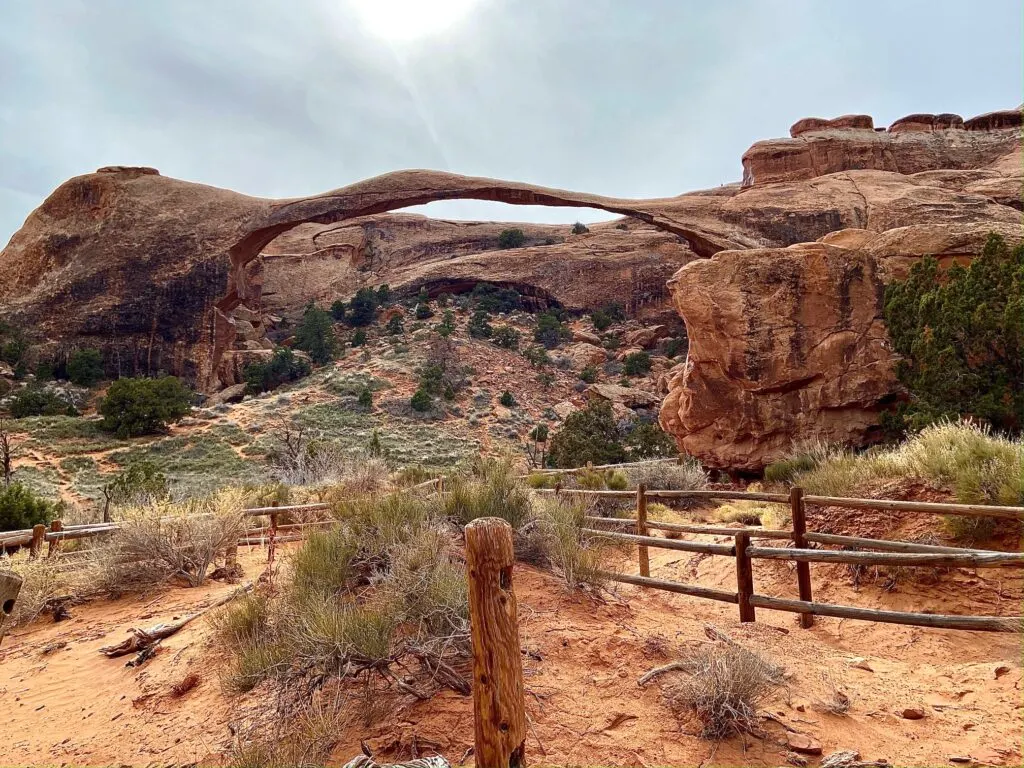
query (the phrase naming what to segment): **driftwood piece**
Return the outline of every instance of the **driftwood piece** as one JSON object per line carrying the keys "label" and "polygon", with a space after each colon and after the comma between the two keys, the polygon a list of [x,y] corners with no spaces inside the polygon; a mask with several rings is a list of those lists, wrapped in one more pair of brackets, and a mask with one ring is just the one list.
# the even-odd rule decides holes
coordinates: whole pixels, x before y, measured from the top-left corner
{"label": "driftwood piece", "polygon": [[177,621],[158,624],[148,629],[134,628],[129,629],[131,636],[121,643],[100,648],[99,651],[111,659],[132,653],[141,653],[154,646],[161,640],[174,634],[191,622],[211,610],[225,604],[240,595],[251,591],[253,584],[249,583],[195,613],[190,614]]}
{"label": "driftwood piece", "polygon": [[685,671],[689,666],[688,662],[682,661],[676,661],[657,667],[650,670],[638,679],[638,685],[642,687],[656,677],[671,671]]}
{"label": "driftwood piece", "polygon": [[342,768],[451,768],[450,764],[444,757],[436,756],[415,759],[400,763],[392,764],[383,764],[375,762],[371,757],[362,754],[357,756],[345,764]]}

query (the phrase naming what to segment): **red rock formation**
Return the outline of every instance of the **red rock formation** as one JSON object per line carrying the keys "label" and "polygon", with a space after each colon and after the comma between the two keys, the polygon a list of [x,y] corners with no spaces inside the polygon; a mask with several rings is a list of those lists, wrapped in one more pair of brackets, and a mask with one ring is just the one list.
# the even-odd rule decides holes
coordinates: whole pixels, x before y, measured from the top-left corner
{"label": "red rock formation", "polygon": [[802,119],[793,124],[790,129],[790,137],[795,138],[807,132],[842,128],[874,130],[873,118],[868,115],[846,115],[832,119],[826,119],[810,117]]}

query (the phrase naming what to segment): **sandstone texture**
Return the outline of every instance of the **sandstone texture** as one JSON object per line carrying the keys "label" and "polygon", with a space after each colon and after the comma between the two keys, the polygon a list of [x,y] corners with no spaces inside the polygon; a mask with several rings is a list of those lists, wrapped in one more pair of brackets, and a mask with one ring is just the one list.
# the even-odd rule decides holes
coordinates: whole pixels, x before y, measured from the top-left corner
{"label": "sandstone texture", "polygon": [[[808,438],[862,444],[874,439],[878,412],[899,397],[880,306],[884,285],[929,253],[947,262],[972,258],[992,230],[1017,243],[1022,237],[1021,112],[1009,109],[966,119],[950,114],[911,114],[880,130],[867,115],[797,121],[787,138],[757,142],[742,156],[743,182],[664,199],[628,200],[434,171],[398,171],[312,197],[273,201],[165,177],[152,168],[112,166],[64,182],[34,211],[0,254],[0,318],[26,327],[48,348],[101,347],[114,374],[174,373],[209,394],[238,383],[245,361],[266,357],[307,302],[347,299],[359,288],[387,283],[399,294],[469,291],[480,280],[516,288],[537,307],[556,305],[582,311],[620,300],[646,330],[682,316],[690,339],[689,362],[665,375],[661,421],[683,448],[712,467],[757,470]],[[427,202],[462,197],[515,204],[593,207],[622,217],[571,237],[567,226],[441,221],[392,211]],[[522,228],[527,240],[522,248],[500,250],[497,236],[510,225]],[[660,334],[645,332],[630,340],[629,349],[651,346]]]}

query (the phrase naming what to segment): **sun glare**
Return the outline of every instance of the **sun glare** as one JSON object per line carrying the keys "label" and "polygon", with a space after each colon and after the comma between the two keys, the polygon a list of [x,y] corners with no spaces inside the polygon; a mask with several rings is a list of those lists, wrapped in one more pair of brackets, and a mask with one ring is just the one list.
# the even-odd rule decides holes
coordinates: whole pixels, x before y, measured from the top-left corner
{"label": "sun glare", "polygon": [[390,41],[409,41],[434,35],[443,31],[464,18],[480,0],[349,0],[358,15],[362,24],[371,34]]}

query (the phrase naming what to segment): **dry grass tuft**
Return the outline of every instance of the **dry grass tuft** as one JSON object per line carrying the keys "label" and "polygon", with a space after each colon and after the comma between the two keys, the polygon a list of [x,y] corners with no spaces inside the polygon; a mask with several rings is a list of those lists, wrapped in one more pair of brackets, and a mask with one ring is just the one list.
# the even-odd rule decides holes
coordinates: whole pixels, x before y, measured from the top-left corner
{"label": "dry grass tuft", "polygon": [[706,487],[710,479],[699,463],[692,459],[687,459],[681,464],[663,463],[639,465],[628,468],[626,472],[633,488],[643,483],[648,489],[657,490],[699,490]]}
{"label": "dry grass tuft", "polygon": [[603,585],[599,572],[608,549],[599,538],[588,537],[582,530],[585,516],[591,513],[591,506],[586,499],[565,496],[556,498],[548,497],[535,499],[530,522],[520,529],[519,536],[522,541],[519,548],[529,550],[532,561],[551,567],[559,574],[570,589]]}
{"label": "dry grass tuft", "polygon": [[778,667],[757,654],[734,644],[717,644],[701,648],[682,661],[686,676],[664,688],[665,698],[672,709],[691,713],[699,723],[701,736],[710,739],[723,739],[735,733],[752,730],[757,725],[757,711],[783,681]]}

